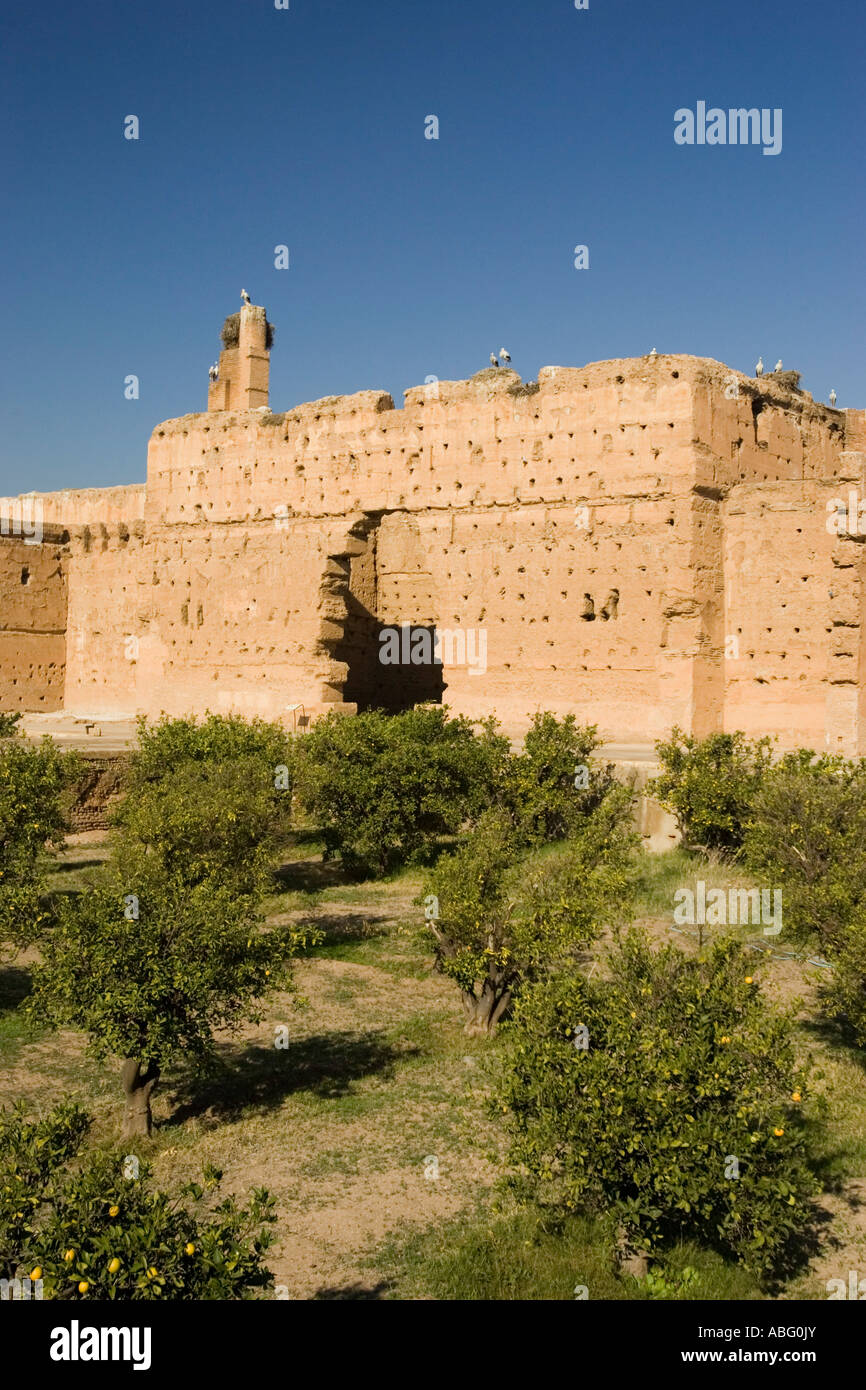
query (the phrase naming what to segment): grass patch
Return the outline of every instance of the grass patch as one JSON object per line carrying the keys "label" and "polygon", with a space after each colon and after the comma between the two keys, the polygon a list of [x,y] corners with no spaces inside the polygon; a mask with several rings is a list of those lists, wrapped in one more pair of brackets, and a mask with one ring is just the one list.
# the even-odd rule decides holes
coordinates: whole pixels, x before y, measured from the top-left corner
{"label": "grass patch", "polygon": [[[617,1271],[611,1243],[601,1224],[578,1216],[556,1228],[547,1228],[533,1211],[527,1210],[490,1220],[483,1213],[387,1242],[371,1262],[388,1287],[388,1298],[458,1301],[572,1301],[585,1295],[592,1300],[645,1300],[651,1296],[641,1281]],[[653,1273],[661,1271],[674,1286],[686,1267],[692,1267],[699,1277],[678,1295],[685,1299],[708,1300],[761,1299],[762,1293],[750,1276],[709,1252],[685,1245],[675,1248],[666,1259],[653,1265]]]}

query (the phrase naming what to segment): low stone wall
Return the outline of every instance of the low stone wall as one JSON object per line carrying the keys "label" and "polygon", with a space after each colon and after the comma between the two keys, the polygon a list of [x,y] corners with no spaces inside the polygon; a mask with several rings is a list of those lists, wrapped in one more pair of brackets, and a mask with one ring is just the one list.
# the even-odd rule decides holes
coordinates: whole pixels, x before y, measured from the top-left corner
{"label": "low stone wall", "polygon": [[125,753],[109,753],[97,755],[79,753],[83,769],[75,791],[75,797],[69,816],[70,829],[74,832],[108,829],[110,812],[123,794],[124,786],[130,765],[130,755]]}

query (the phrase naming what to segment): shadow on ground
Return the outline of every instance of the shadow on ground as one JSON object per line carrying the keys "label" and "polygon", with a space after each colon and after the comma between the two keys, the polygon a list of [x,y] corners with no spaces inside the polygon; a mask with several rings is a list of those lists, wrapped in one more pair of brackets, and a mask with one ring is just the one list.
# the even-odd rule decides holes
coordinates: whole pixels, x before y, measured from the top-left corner
{"label": "shadow on ground", "polygon": [[359,881],[357,877],[353,877],[339,860],[324,860],[304,859],[285,862],[274,870],[274,877],[282,891],[308,892],[317,892],[327,888],[347,886]]}
{"label": "shadow on ground", "polygon": [[362,941],[386,935],[391,921],[385,914],[350,911],[342,913],[324,913],[296,919],[296,925],[302,928],[314,929],[321,934],[321,939],[309,950],[311,955],[324,948]]}
{"label": "shadow on ground", "polygon": [[311,1301],[377,1301],[383,1299],[392,1287],[388,1282],[381,1282],[372,1287],[357,1283],[341,1287],[324,1287],[316,1291],[311,1297]]}
{"label": "shadow on ground", "polygon": [[174,1108],[170,1117],[159,1127],[175,1128],[193,1117],[214,1125],[252,1113],[279,1107],[284,1098],[303,1089],[328,1100],[347,1094],[356,1080],[375,1074],[389,1079],[396,1061],[407,1054],[386,1041],[382,1030],[362,1032],[319,1034],[291,1042],[287,1048],[248,1046],[241,1049],[229,1044],[220,1047],[214,1071],[203,1077],[188,1075],[175,1079],[168,1085]]}
{"label": "shadow on ground", "polygon": [[32,979],[30,971],[26,968],[12,965],[0,969],[0,1014],[16,1009],[23,1000],[32,992]]}

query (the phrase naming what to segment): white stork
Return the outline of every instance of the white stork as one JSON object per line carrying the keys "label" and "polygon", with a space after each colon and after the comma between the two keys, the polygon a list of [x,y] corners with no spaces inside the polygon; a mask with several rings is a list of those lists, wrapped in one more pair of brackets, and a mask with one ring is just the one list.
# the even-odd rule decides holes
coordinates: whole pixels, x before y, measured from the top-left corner
{"label": "white stork", "polygon": [[492,367],[498,367],[499,363],[495,355],[492,352],[490,355],[490,363]]}
{"label": "white stork", "polygon": [[764,365],[761,357],[759,357],[758,361],[755,368],[755,376],[760,377],[763,373],[764,369]]}
{"label": "white stork", "polygon": [[511,362],[511,357],[509,353],[505,348],[501,348],[499,355],[501,361],[507,363]]}
{"label": "white stork", "polygon": [[250,305],[251,302],[250,297],[247,292],[243,287],[241,293],[241,298],[244,305]]}
{"label": "white stork", "polygon": [[829,399],[831,406],[835,408],[837,397],[835,390],[832,388],[829,394]]}

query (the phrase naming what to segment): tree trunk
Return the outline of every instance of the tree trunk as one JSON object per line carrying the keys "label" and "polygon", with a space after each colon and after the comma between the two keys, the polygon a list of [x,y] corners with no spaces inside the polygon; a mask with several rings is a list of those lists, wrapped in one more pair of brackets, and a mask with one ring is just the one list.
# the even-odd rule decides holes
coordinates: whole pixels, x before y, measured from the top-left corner
{"label": "tree trunk", "polygon": [[511,999],[511,991],[508,987],[500,991],[490,981],[485,980],[480,996],[468,991],[463,991],[462,996],[463,1004],[467,1019],[464,1030],[468,1035],[485,1035],[492,1036]]}
{"label": "tree trunk", "polygon": [[143,1067],[141,1061],[135,1058],[127,1058],[123,1062],[121,1076],[123,1088],[126,1096],[126,1107],[123,1131],[124,1137],[150,1136],[152,1128],[151,1096],[159,1077],[159,1069],[152,1062]]}

